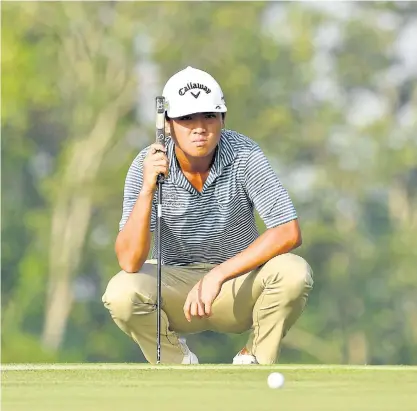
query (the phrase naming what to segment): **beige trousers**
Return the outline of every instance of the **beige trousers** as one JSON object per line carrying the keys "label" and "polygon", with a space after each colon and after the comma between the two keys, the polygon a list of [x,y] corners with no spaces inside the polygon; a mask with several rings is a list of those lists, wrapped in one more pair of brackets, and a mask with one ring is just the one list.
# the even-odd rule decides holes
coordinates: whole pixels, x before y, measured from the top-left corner
{"label": "beige trousers", "polygon": [[[305,260],[294,254],[289,253],[275,257],[259,268],[255,270],[223,284],[220,294],[213,303],[212,316],[208,318],[193,317],[191,323],[186,320],[183,311],[183,306],[190,289],[214,266],[209,264],[197,264],[183,267],[173,266],[162,266],[162,292],[161,363],[182,363],[184,354],[178,341],[178,335],[201,332],[207,330],[224,333],[241,333],[252,330],[245,348],[255,356],[260,364],[270,364],[275,363],[279,354],[282,339],[301,314],[305,306],[309,292],[313,286],[312,270]],[[128,273],[121,271],[110,280],[102,300],[117,325],[139,345],[146,359],[151,363],[156,363],[156,261],[146,261],[139,273]]]}

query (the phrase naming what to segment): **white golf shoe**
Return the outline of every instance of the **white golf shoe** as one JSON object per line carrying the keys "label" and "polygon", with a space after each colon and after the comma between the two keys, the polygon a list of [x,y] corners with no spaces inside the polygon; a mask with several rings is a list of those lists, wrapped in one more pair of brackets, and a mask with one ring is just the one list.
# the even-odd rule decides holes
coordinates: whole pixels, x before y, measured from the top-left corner
{"label": "white golf shoe", "polygon": [[178,339],[184,354],[182,364],[199,364],[199,362],[197,356],[192,352],[190,350],[186,343],[186,339],[182,337]]}
{"label": "white golf shoe", "polygon": [[233,359],[233,364],[236,365],[243,365],[258,364],[258,362],[255,356],[251,354],[249,354],[246,348],[243,348]]}

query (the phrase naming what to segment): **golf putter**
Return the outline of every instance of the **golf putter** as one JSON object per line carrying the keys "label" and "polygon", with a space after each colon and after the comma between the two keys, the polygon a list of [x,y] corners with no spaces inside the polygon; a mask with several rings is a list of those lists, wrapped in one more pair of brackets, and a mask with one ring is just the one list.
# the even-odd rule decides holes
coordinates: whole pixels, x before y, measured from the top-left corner
{"label": "golf putter", "polygon": [[[157,178],[158,191],[157,216],[157,294],[157,356],[156,354],[157,364],[160,364],[161,358],[161,304],[162,300],[161,279],[162,275],[161,268],[162,263],[161,248],[161,228],[162,206],[162,185],[164,181],[164,174],[159,174]],[[165,146],[165,98],[159,95],[156,99],[156,142]]]}

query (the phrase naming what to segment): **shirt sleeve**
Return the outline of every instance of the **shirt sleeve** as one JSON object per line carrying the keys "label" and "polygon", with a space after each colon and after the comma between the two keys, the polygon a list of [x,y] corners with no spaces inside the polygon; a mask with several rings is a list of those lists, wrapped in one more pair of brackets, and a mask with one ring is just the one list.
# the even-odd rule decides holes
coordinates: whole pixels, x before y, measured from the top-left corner
{"label": "shirt sleeve", "polygon": [[[135,205],[143,184],[143,162],[146,155],[146,151],[142,151],[133,161],[128,171],[125,181],[123,202],[122,215],[119,225],[119,230],[121,231],[126,223]],[[156,219],[155,205],[153,204],[152,208],[150,230],[152,233],[155,229]]]}
{"label": "shirt sleeve", "polygon": [[249,155],[245,169],[244,178],[246,190],[251,202],[253,203],[260,216],[264,222],[267,228],[272,228],[288,222],[297,219],[297,214],[293,204],[287,191],[283,186],[259,146],[256,146]]}

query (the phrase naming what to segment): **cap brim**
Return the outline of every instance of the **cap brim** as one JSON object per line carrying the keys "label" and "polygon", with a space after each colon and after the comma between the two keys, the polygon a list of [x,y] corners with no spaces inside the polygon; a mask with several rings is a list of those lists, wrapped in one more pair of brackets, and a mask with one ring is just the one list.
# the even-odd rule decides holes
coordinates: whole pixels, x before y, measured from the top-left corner
{"label": "cap brim", "polygon": [[227,112],[227,107],[223,104],[219,105],[213,106],[208,107],[208,106],[199,107],[197,106],[189,107],[185,107],[177,110],[173,109],[172,110],[168,108],[167,113],[168,117],[173,118],[177,118],[182,117],[188,115],[199,113],[203,113],[214,112],[223,113]]}

